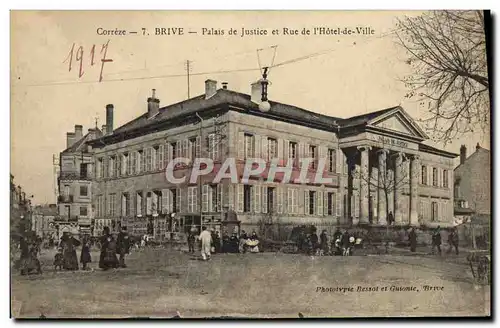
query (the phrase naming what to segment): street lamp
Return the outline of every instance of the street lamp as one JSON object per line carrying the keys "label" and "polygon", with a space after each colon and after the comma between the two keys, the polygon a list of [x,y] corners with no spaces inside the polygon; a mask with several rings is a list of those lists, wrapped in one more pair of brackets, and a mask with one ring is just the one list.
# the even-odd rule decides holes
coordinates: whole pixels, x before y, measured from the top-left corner
{"label": "street lamp", "polygon": [[268,103],[267,92],[269,81],[267,80],[268,72],[268,67],[264,67],[263,78],[261,79],[262,91],[262,96],[261,101],[262,101],[259,105],[259,110],[263,112],[267,112],[270,110],[271,106],[269,102]]}

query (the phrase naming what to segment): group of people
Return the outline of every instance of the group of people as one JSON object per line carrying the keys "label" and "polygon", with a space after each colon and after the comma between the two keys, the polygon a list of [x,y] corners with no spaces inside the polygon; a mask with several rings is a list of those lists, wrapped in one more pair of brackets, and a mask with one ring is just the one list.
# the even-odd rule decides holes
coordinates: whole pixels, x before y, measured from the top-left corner
{"label": "group of people", "polygon": [[[431,243],[431,251],[434,255],[436,252],[440,255],[442,254],[441,246],[442,242],[441,231],[441,227],[439,226],[432,232]],[[459,247],[458,249],[459,242],[459,238],[458,233],[456,228],[452,228],[452,229],[448,234],[448,242],[449,248],[447,253],[451,253],[454,248],[457,256],[459,253]],[[417,244],[417,234],[414,228],[411,228],[408,236],[410,245],[411,252],[415,252]]]}
{"label": "group of people", "polygon": [[327,255],[340,255],[347,256],[352,254],[355,245],[360,245],[362,239],[357,234],[346,229],[342,232],[338,227],[329,243],[329,237],[327,231],[323,230],[318,237],[316,230],[313,229],[310,233],[306,234],[302,230],[297,239],[297,245],[299,253],[322,256]]}
{"label": "group of people", "polygon": [[197,231],[194,227],[189,232],[187,237],[188,247],[188,252],[194,255],[196,242],[198,240],[201,244],[201,254],[203,260],[209,260],[212,253],[244,253],[248,252],[255,253],[259,253],[259,239],[256,232],[254,230],[250,236],[243,230],[239,236],[238,236],[237,232],[233,232],[230,237],[226,230],[220,238],[219,231],[207,230],[207,227],[203,226],[202,231],[198,236]]}

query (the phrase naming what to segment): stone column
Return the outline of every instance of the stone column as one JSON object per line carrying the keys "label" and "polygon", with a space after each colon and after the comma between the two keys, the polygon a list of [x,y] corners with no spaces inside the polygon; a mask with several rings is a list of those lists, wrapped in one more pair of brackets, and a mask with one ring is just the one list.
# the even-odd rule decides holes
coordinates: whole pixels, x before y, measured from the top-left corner
{"label": "stone column", "polygon": [[399,153],[395,154],[394,180],[394,217],[396,225],[402,223],[401,202],[402,193],[404,185],[403,180],[404,179],[403,172],[403,153],[399,152]]}
{"label": "stone column", "polygon": [[366,146],[359,146],[358,149],[361,155],[360,172],[359,176],[360,178],[360,209],[359,224],[369,224],[369,178],[370,180],[369,171],[369,152],[372,147]]}
{"label": "stone column", "polygon": [[378,220],[378,224],[383,225],[387,225],[387,216],[388,212],[387,209],[387,205],[386,192],[390,192],[387,187],[389,183],[387,173],[387,159],[388,149],[381,149],[377,152],[378,154],[378,182],[377,186],[378,198],[377,212]]}
{"label": "stone column", "polygon": [[418,201],[419,197],[418,192],[418,186],[420,179],[420,161],[418,155],[413,155],[410,159],[410,221],[410,225],[414,226],[418,225]]}
{"label": "stone column", "polygon": [[347,157],[346,155],[347,171],[347,205],[346,203],[347,208],[345,211],[346,215],[347,213],[347,218],[345,218],[345,223],[352,223],[351,218],[355,215],[352,211],[353,197],[354,178],[355,164],[355,160],[356,160],[354,156],[350,154],[349,153]]}

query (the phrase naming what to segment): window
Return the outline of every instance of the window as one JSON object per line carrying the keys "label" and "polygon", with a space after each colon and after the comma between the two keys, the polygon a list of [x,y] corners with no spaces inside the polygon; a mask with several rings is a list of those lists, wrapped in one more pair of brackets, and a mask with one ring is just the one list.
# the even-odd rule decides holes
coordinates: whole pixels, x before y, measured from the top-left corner
{"label": "window", "polygon": [[115,159],[116,164],[115,165],[115,176],[118,177],[121,175],[121,168],[122,160],[120,155],[117,155]]}
{"label": "window", "polygon": [[68,220],[71,216],[71,209],[70,205],[65,205],[65,211],[67,215]]}
{"label": "window", "polygon": [[109,173],[109,158],[104,158],[102,161],[102,176],[103,178],[107,178]]}
{"label": "window", "polygon": [[171,150],[172,154],[172,159],[174,159],[178,157],[178,155],[177,142],[172,142],[174,143],[170,143]]}
{"label": "window", "polygon": [[251,206],[252,186],[250,185],[244,185],[243,192],[243,212],[250,212],[251,210]]}
{"label": "window", "polygon": [[85,217],[89,214],[86,213],[88,213],[87,206],[80,206],[79,211],[79,215]]}
{"label": "window", "polygon": [[146,209],[146,215],[151,216],[153,212],[152,199],[152,194],[151,192],[147,192],[146,195],[146,203],[145,201]]}
{"label": "window", "polygon": [[82,186],[80,186],[80,196],[88,196],[88,186],[84,185]]}
{"label": "window", "polygon": [[138,191],[136,195],[136,215],[138,216],[142,216],[143,200],[143,196],[141,191]]}
{"label": "window", "polygon": [[197,201],[198,195],[198,187],[188,187],[188,212],[191,213],[197,213],[198,211],[198,203],[197,205],[198,199]]}
{"label": "window", "polygon": [[122,196],[122,216],[129,216],[130,214],[130,194],[128,193],[123,193]]}
{"label": "window", "polygon": [[336,150],[332,149],[328,149],[328,171],[331,172],[335,172],[336,170]]}
{"label": "window", "polygon": [[331,192],[329,192],[327,193],[326,202],[326,210],[324,214],[330,216],[335,215],[335,200],[336,196],[335,193]]}
{"label": "window", "polygon": [[116,194],[109,194],[108,197],[108,202],[107,211],[108,215],[112,216],[112,217],[116,215],[115,205],[116,203]]}
{"label": "window", "polygon": [[305,193],[306,200],[305,198],[305,210],[307,214],[311,215],[315,215],[316,213],[316,191],[309,191]]}
{"label": "window", "polygon": [[431,207],[431,221],[433,221],[433,222],[438,220],[438,203],[436,202],[432,202]]}
{"label": "window", "polygon": [[276,139],[272,138],[268,138],[267,141],[267,151],[268,149],[267,158],[269,160],[271,160],[278,157],[278,143]]}
{"label": "window", "polygon": [[122,156],[122,162],[121,171],[121,175],[123,176],[127,175],[128,171],[128,166],[130,162],[129,155],[128,153],[124,153]]}
{"label": "window", "polygon": [[211,212],[220,212],[222,208],[222,185],[218,184],[216,185],[212,185],[210,186],[211,198]]}
{"label": "window", "polygon": [[104,216],[104,197],[103,195],[99,195],[100,196],[97,196],[96,211],[97,217]]}
{"label": "window", "polygon": [[449,173],[448,175],[448,170],[443,170],[443,180],[442,178],[443,183],[443,187],[448,188],[449,186],[448,179]]}
{"label": "window", "polygon": [[421,184],[426,185],[427,185],[427,167],[422,165],[421,170]]}
{"label": "window", "polygon": [[161,170],[163,170],[165,167],[165,145],[160,145],[156,147],[157,157],[156,156],[157,161],[156,165],[156,169]]}
{"label": "window", "polygon": [[297,164],[298,145],[296,142],[290,142],[289,145],[289,158],[293,159],[293,165],[296,166],[297,166],[298,162]]}
{"label": "window", "polygon": [[104,159],[100,158],[97,160],[96,173],[97,178],[102,178],[103,162],[103,160]]}
{"label": "window", "polygon": [[[219,135],[213,133],[208,135],[207,140],[207,146],[208,154],[211,159],[216,160],[219,158],[219,147],[220,149]],[[245,138],[245,143],[246,141],[246,136]]]}
{"label": "window", "polygon": [[111,156],[110,158],[109,156],[109,165],[108,170],[109,168],[109,172],[108,176],[110,177],[113,177],[115,172],[115,166],[116,162],[115,160],[115,156]]}
{"label": "window", "polygon": [[160,191],[153,191],[152,195],[151,206],[152,214],[153,216],[157,216],[160,212],[161,208],[161,199],[162,199]]}
{"label": "window", "polygon": [[83,180],[84,179],[88,178],[88,164],[86,164],[82,163],[81,165],[80,163],[80,176]]}
{"label": "window", "polygon": [[143,150],[140,150],[136,152],[137,159],[136,160],[136,173],[140,173],[145,171],[146,156],[145,155]]}
{"label": "window", "polygon": [[298,189],[294,188],[289,188],[288,191],[288,213],[291,214],[298,214]]}
{"label": "window", "polygon": [[268,187],[267,190],[266,195],[263,196],[266,197],[267,201],[266,203],[267,205],[267,213],[274,213],[275,211],[275,206],[274,202],[275,196],[275,189],[277,188],[272,187]]}
{"label": "window", "polygon": [[196,150],[197,152],[196,145],[196,138],[190,138],[188,141],[188,149],[189,153],[187,157],[191,159],[192,163],[196,158]]}
{"label": "window", "polygon": [[137,170],[136,165],[137,156],[137,152],[133,151],[135,152],[131,152],[129,156],[129,162],[128,166],[129,170],[129,175],[131,175],[135,174]]}
{"label": "window", "polygon": [[317,165],[317,147],[313,145],[310,145],[309,148],[309,158],[311,158],[312,159],[311,166],[312,169],[315,169]]}
{"label": "window", "polygon": [[254,157],[254,136],[250,134],[245,133],[244,136],[244,157],[246,158],[250,158]]}
{"label": "window", "polygon": [[432,182],[433,186],[438,186],[438,173],[437,168],[433,168],[432,170],[432,174],[433,180]]}

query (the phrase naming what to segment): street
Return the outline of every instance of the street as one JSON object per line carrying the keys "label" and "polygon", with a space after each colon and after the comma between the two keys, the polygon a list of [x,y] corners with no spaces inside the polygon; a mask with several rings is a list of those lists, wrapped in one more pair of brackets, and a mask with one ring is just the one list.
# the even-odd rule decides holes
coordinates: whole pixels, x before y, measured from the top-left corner
{"label": "street", "polygon": [[469,267],[460,258],[452,257],[393,255],[356,256],[346,257],[315,257],[293,254],[260,253],[256,254],[214,254],[211,261],[205,262],[182,252],[163,249],[147,249],[133,252],[128,258],[128,268],[104,272],[97,269],[98,252],[92,253],[94,271],[54,272],[52,265],[53,251],[45,250],[41,258],[44,270],[43,275],[20,276],[18,272],[12,272],[12,306],[14,318],[37,318],[43,315],[48,318],[105,318],[146,317],[171,318],[178,312],[181,317],[278,317],[297,318],[299,313],[306,317],[401,316],[439,316],[488,315],[490,311],[490,287],[474,285]]}

